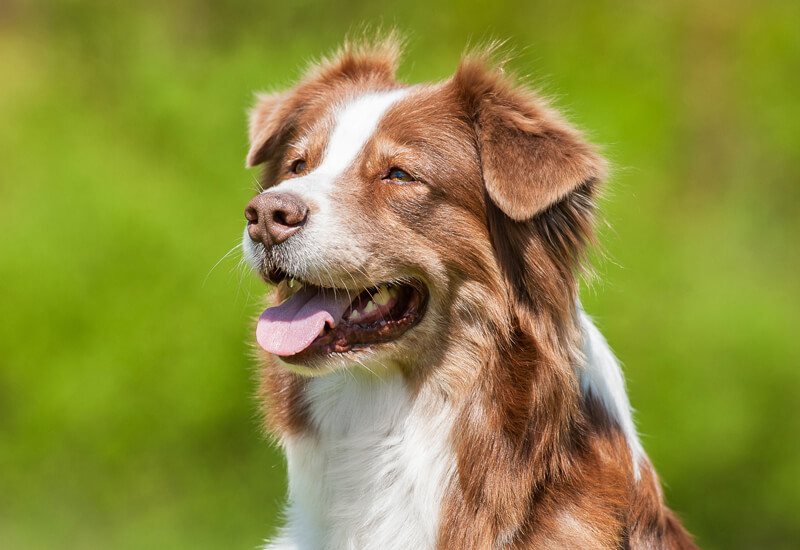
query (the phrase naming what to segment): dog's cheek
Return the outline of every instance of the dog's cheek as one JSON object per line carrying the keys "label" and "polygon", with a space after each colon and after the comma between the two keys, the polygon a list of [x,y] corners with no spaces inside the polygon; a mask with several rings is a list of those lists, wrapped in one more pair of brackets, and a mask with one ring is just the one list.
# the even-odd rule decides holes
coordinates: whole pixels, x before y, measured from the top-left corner
{"label": "dog's cheek", "polygon": [[360,242],[369,247],[370,252],[381,256],[392,255],[403,258],[408,251],[416,249],[419,245],[417,235],[420,229],[424,230],[430,210],[430,202],[425,191],[420,189],[410,189],[412,185],[399,185],[380,181],[364,187],[363,192],[350,194],[345,200],[350,205],[342,210],[344,217],[351,226],[354,235],[357,235]]}

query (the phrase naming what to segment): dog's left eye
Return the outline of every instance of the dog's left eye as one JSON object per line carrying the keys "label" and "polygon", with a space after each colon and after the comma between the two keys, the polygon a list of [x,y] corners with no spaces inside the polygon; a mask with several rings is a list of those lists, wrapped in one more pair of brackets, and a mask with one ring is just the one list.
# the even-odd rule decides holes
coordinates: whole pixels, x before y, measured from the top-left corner
{"label": "dog's left eye", "polygon": [[386,178],[393,181],[402,182],[411,182],[415,181],[413,177],[407,172],[399,168],[395,167],[389,170],[389,172]]}
{"label": "dog's left eye", "polygon": [[295,174],[299,174],[305,172],[307,168],[307,164],[305,160],[301,159],[297,159],[294,163],[293,162],[290,168],[291,172]]}

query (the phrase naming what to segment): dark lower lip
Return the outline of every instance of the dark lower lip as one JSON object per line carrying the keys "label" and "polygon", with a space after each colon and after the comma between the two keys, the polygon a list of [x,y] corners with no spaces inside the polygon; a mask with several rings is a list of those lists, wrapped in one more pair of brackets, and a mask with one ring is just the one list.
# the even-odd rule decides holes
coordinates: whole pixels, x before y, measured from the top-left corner
{"label": "dark lower lip", "polygon": [[283,361],[293,364],[308,365],[335,354],[344,354],[372,348],[379,345],[389,343],[396,340],[420,322],[424,316],[428,300],[428,293],[424,286],[418,283],[401,285],[401,291],[404,296],[385,318],[366,324],[353,323],[342,320],[334,327],[328,327],[323,334],[313,341],[311,345],[298,354],[282,357]]}
{"label": "dark lower lip", "polygon": [[277,285],[284,280],[292,278],[289,274],[282,270],[278,268],[273,268],[262,274],[263,278],[270,284]]}

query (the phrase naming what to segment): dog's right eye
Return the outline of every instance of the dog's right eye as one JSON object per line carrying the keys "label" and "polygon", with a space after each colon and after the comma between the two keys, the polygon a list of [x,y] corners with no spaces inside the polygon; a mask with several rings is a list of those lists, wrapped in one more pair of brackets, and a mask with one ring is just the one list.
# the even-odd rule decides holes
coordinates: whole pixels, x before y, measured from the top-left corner
{"label": "dog's right eye", "polygon": [[292,173],[296,174],[300,174],[306,171],[307,167],[307,162],[303,159],[298,159],[292,163],[290,169]]}
{"label": "dog's right eye", "polygon": [[413,176],[412,176],[406,171],[396,167],[393,167],[389,172],[385,179],[400,183],[406,183],[415,181]]}

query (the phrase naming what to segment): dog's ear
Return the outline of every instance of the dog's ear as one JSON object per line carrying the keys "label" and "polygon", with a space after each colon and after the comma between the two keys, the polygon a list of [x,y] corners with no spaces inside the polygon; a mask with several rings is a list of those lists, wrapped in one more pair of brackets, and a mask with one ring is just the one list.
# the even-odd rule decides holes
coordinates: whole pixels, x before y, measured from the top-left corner
{"label": "dog's ear", "polygon": [[542,100],[530,91],[518,86],[499,68],[490,64],[491,53],[467,56],[448,85],[474,127],[484,185],[489,233],[510,293],[519,312],[541,311],[546,308],[561,313],[568,312],[576,291],[576,272],[584,258],[587,246],[593,239],[596,193],[605,174],[605,163],[585,140]]}
{"label": "dog's ear", "polygon": [[278,144],[291,128],[292,113],[293,109],[287,100],[287,93],[275,93],[273,94],[259,94],[255,105],[250,113],[249,128],[250,149],[246,158],[246,167],[251,168],[268,160],[274,153]]}
{"label": "dog's ear", "polygon": [[579,133],[565,122],[540,99],[528,90],[514,86],[501,68],[490,68],[487,55],[473,55],[463,59],[451,83],[473,122],[477,135],[483,179],[489,197],[507,216],[517,221],[527,220],[565,197],[579,186],[602,179],[605,171],[605,163]]}

